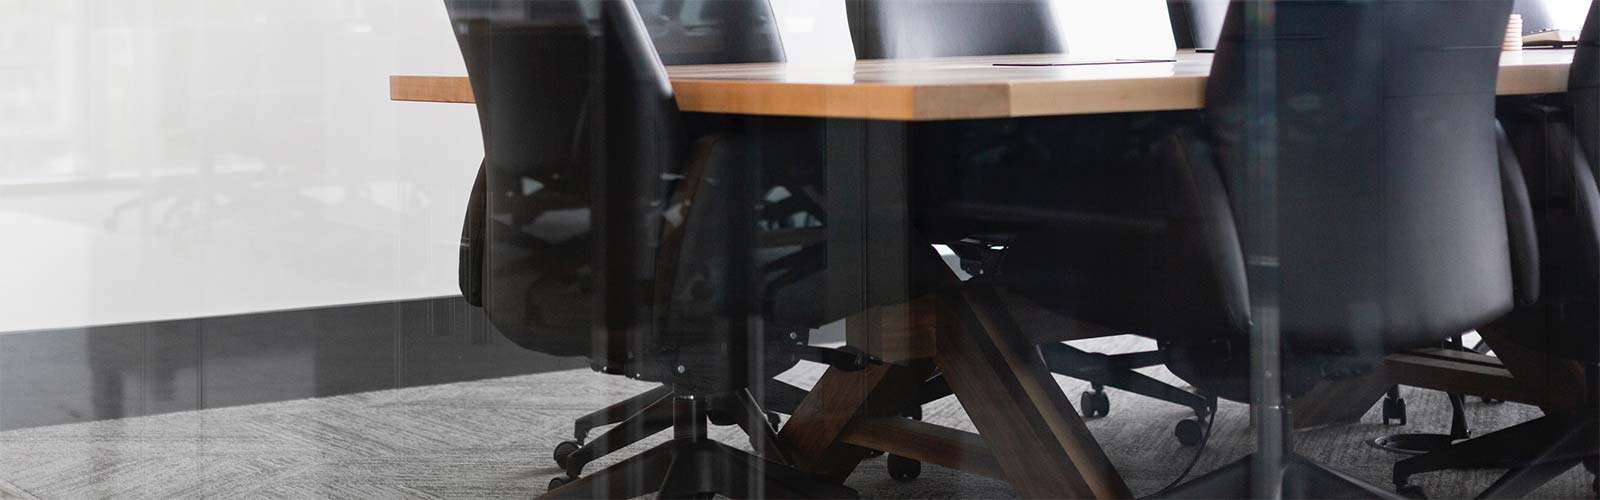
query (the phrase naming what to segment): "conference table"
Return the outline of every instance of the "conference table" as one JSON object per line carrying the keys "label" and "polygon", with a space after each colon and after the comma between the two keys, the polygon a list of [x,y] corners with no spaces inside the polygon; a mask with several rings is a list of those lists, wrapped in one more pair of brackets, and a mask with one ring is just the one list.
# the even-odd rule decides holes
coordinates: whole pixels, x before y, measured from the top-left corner
{"label": "conference table", "polygon": [[[1083,58],[1066,55],[1030,55],[846,61],[826,63],[768,63],[674,66],[667,68],[681,110],[692,112],[781,116],[917,121],[1201,109],[1204,103],[1204,84],[1210,68],[1211,54],[1180,50],[1169,62],[1138,62],[1146,59]],[[1503,52],[1497,91],[1501,96],[1564,92],[1573,49],[1546,49]],[[390,79],[390,98],[397,101],[472,103],[472,91],[464,76],[393,75]],[[1060,66],[1017,66],[1031,64],[1067,64]]]}
{"label": "conference table", "polygon": [[[779,434],[794,465],[824,477],[844,479],[873,449],[1005,480],[1026,497],[1125,498],[1132,495],[1039,356],[1037,344],[1117,333],[1076,321],[1048,336],[1022,331],[1009,316],[1003,291],[964,288],[953,296],[906,297],[914,273],[949,271],[922,266],[927,245],[914,245],[908,206],[908,128],[915,122],[968,119],[1200,110],[1212,55],[1183,50],[1168,58],[1089,58],[1066,55],[1032,55],[860,61],[673,66],[667,68],[680,110],[701,113],[815,118],[826,122],[826,310],[852,312],[846,321],[847,342],[887,362],[855,372],[828,369]],[[1503,52],[1497,91],[1501,96],[1563,93],[1573,52],[1567,48]],[[962,403],[978,434],[904,418],[898,413],[936,373]],[[463,76],[394,75],[389,79],[391,101],[473,103],[471,87]],[[1345,400],[1357,401],[1384,387],[1371,382]]]}

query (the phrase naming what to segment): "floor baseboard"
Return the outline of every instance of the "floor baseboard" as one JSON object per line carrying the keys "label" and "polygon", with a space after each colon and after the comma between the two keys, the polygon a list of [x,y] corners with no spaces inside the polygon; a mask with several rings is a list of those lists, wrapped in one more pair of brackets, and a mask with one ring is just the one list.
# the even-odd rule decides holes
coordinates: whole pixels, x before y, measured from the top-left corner
{"label": "floor baseboard", "polygon": [[522,349],[502,337],[479,310],[458,297],[434,298],[104,326],[43,330],[0,335],[0,430],[119,418],[455,382],[587,367],[587,360],[551,357]]}

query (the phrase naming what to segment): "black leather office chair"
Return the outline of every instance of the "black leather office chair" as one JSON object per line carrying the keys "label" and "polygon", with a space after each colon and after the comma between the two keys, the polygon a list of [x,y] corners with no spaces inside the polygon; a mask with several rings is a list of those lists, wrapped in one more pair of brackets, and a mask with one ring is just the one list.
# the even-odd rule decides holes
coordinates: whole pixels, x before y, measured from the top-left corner
{"label": "black leather office chair", "polygon": [[[1553,413],[1395,464],[1394,483],[1404,493],[1421,494],[1419,487],[1407,483],[1411,475],[1443,469],[1513,465],[1511,469],[1481,494],[1480,498],[1518,498],[1528,494],[1538,487],[1582,462],[1593,473],[1600,451],[1596,420],[1600,407],[1596,370],[1600,360],[1600,273],[1600,193],[1596,186],[1595,159],[1600,152],[1600,1],[1592,3],[1571,68],[1566,103],[1573,124],[1570,131],[1557,124],[1553,142],[1567,161],[1535,162],[1532,167],[1546,170],[1528,172],[1527,195],[1531,198],[1538,235],[1541,292],[1536,303],[1522,306],[1499,323],[1512,341],[1555,360],[1580,362],[1587,372],[1586,385],[1570,388],[1583,401],[1575,414]],[[1592,487],[1600,494],[1600,479]]]}
{"label": "black leather office chair", "polygon": [[[634,0],[661,61],[667,65],[766,62],[780,62],[785,58],[775,19],[767,1],[725,0]],[[553,451],[553,460],[574,478],[593,460],[671,427],[670,389],[665,386],[639,394],[574,420],[574,439],[558,444]],[[814,295],[820,260],[818,247],[801,246],[796,248],[766,250],[763,265],[770,278],[767,283],[768,333],[796,347],[807,344],[810,328],[821,322]],[[805,184],[814,180],[819,160],[813,159],[809,167],[789,165],[774,170],[765,180],[773,187],[783,187],[789,196],[767,209],[764,228],[792,228],[794,218],[824,219],[819,202],[806,198]],[[484,183],[480,173],[464,223],[460,287],[470,303],[481,305],[485,217],[483,192]],[[548,305],[540,314],[557,319],[571,329],[588,328],[588,305],[562,302],[580,298],[569,288],[536,286],[542,303]],[[805,162],[809,151],[818,149],[804,141],[818,134],[796,121],[775,120],[761,124],[769,138],[782,137],[783,158]],[[769,412],[770,425],[779,425],[778,413],[791,413],[805,395],[805,390],[768,378],[752,389]],[[689,136],[713,135],[734,126],[718,116],[692,116],[681,121]],[[794,366],[798,356],[791,350],[770,350],[760,370],[772,377]],[[452,12],[459,16],[469,12],[491,13],[509,8],[506,2],[478,2],[452,3]],[[478,50],[472,38],[461,39],[469,65],[485,65],[486,50]],[[620,424],[590,442],[587,437],[593,429],[614,424]],[[494,114],[493,104],[479,102],[481,118]],[[547,9],[577,8],[568,16],[582,16],[581,7],[554,5]]]}
{"label": "black leather office chair", "polygon": [[[1422,453],[1449,446],[1454,441],[1472,436],[1465,417],[1465,395],[1450,392],[1448,399],[1452,408],[1449,433],[1409,433],[1386,436],[1373,441],[1385,449],[1412,454]],[[1551,4],[1561,0],[1515,0],[1512,13],[1521,16],[1524,34],[1557,28],[1562,25],[1557,15],[1559,7]],[[1386,424],[1394,422],[1404,426],[1407,422],[1406,401],[1400,397],[1398,386],[1394,386],[1382,401],[1382,418]],[[1481,353],[1489,353],[1489,346],[1482,339],[1474,345],[1468,346],[1459,338],[1446,341],[1445,348]],[[1497,404],[1503,401],[1483,397],[1485,403]],[[1571,45],[1570,41],[1553,45]],[[1547,42],[1540,45],[1552,45]]]}
{"label": "black leather office chair", "polygon": [[[1466,394],[1448,393],[1447,398],[1451,406],[1450,427],[1448,433],[1403,433],[1380,437],[1372,442],[1387,450],[1410,454],[1424,453],[1448,446],[1454,441],[1464,439],[1471,436],[1465,413]],[[1524,32],[1532,32],[1555,28],[1557,20],[1549,0],[1515,0],[1512,14],[1521,15]],[[1407,425],[1408,421],[1406,400],[1400,396],[1399,385],[1392,387],[1382,400],[1382,419],[1385,424]],[[1457,337],[1446,341],[1444,348],[1479,353],[1487,353],[1490,347],[1482,340],[1471,346],[1466,345],[1463,339]],[[1484,397],[1483,402],[1496,404],[1504,402]],[[1513,162],[1515,157],[1505,157]]]}
{"label": "black leather office chair", "polygon": [[[640,427],[657,420],[663,408],[675,439],[565,486],[559,477],[548,496],[556,498],[631,497],[659,490],[665,498],[718,493],[737,497],[854,496],[847,488],[815,482],[787,466],[763,409],[748,390],[769,340],[746,319],[758,312],[762,275],[749,242],[755,239],[757,169],[730,167],[751,157],[753,149],[732,135],[691,138],[684,133],[672,90],[633,4],[623,0],[446,0],[478,102],[486,149],[485,168],[480,176],[483,224],[478,255],[480,298],[492,323],[506,336],[523,347],[555,355],[588,357],[598,371],[666,383],[662,398],[642,410]],[[706,438],[708,418],[741,425],[764,460]]]}
{"label": "black leather office chair", "polygon": [[[1499,45],[1511,2],[1323,1],[1255,2],[1232,2],[1207,84],[1204,133],[1175,128],[1164,140],[1152,143],[1146,168],[1126,170],[1130,178],[1108,195],[1062,193],[1057,205],[1102,213],[1101,220],[1156,221],[1160,224],[1057,227],[1021,234],[1009,249],[1004,266],[987,281],[1111,328],[1156,337],[1169,351],[1168,367],[1209,395],[1250,402],[1250,334],[1253,320],[1250,286],[1275,290],[1274,319],[1282,340],[1284,395],[1292,398],[1322,379],[1361,375],[1394,350],[1428,346],[1497,318],[1511,308],[1513,292],[1506,205],[1495,147],[1494,97]],[[1238,498],[1253,496],[1252,485],[1282,483],[1284,497],[1381,497],[1393,495],[1295,455],[1285,422],[1283,471],[1252,471],[1249,457],[1162,493],[1173,497]],[[1266,217],[1277,238],[1252,244],[1259,283],[1248,281],[1243,226]],[[1264,189],[1276,196],[1275,210],[1252,214],[1260,200],[1244,196]],[[1273,21],[1265,34],[1246,24],[1246,9],[1273,8],[1248,18]]]}
{"label": "black leather office chair", "polygon": [[[858,59],[872,59],[1066,53],[1068,49],[1061,40],[1048,0],[847,0],[846,9]],[[914,140],[922,144],[914,164],[947,166],[957,170],[979,171],[989,169],[986,163],[999,163],[1004,172],[1021,172],[1030,167],[1014,168],[1016,164],[1030,164],[1046,169],[1056,168],[1049,157],[1055,153],[1085,157],[1116,149],[1122,132],[1145,126],[1149,119],[1110,115],[1067,119],[1041,118],[920,123],[913,125]],[[1040,347],[1053,372],[1091,382],[1091,390],[1079,395],[1079,409],[1086,417],[1106,416],[1112,407],[1103,387],[1111,387],[1191,408],[1200,419],[1180,421],[1176,434],[1181,444],[1192,445],[1200,441],[1201,420],[1211,413],[1211,401],[1140,373],[1134,370],[1161,364],[1162,357],[1156,351],[1105,356],[1060,343]],[[990,272],[1003,253],[993,249],[1005,246],[1014,225],[990,212],[970,217],[947,205],[937,217],[924,210],[918,228],[923,237],[949,246],[961,260],[961,266],[972,275]],[[922,193],[966,190],[982,182],[948,171],[926,176],[927,182],[946,184],[920,189]],[[948,395],[937,377],[920,400],[924,402]],[[1083,145],[1096,151],[1048,151],[1068,144]],[[897,465],[890,472],[900,478],[912,477],[911,469]],[[942,195],[921,196],[935,205]]]}

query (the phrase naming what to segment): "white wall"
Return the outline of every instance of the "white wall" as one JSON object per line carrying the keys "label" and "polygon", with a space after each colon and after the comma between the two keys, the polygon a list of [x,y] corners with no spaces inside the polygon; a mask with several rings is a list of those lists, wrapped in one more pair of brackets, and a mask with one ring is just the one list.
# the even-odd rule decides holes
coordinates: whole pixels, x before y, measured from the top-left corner
{"label": "white wall", "polygon": [[[388,101],[388,74],[465,74],[439,0],[0,0],[0,247],[0,332],[192,317],[454,294],[460,218],[482,150],[472,106]],[[853,58],[841,2],[776,0],[791,58],[803,62]]]}
{"label": "white wall", "polygon": [[386,77],[392,73],[464,73],[441,3],[431,0],[0,0],[0,202],[0,331],[127,322],[453,294],[460,214],[481,153],[474,110],[469,106],[388,102]]}
{"label": "white wall", "polygon": [[1537,3],[1545,8],[1547,13],[1551,18],[1554,24],[1551,28],[1576,32],[1582,29],[1589,5],[1591,0],[1545,0]]}

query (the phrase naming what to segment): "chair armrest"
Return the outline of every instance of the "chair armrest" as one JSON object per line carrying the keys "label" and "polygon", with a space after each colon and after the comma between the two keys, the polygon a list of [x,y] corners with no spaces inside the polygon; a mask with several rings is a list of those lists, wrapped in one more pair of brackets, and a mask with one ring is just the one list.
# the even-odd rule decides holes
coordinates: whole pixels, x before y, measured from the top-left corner
{"label": "chair armrest", "polygon": [[486,229],[485,180],[486,160],[482,162],[472,189],[464,218],[459,251],[458,270],[458,285],[467,303],[479,307],[483,307],[483,271]]}
{"label": "chair armrest", "polygon": [[1540,258],[1536,229],[1528,190],[1522,169],[1503,128],[1497,119],[1494,129],[1496,138],[1509,243],[1511,252],[1514,299],[1517,306],[1527,306],[1537,302],[1540,290]]}
{"label": "chair armrest", "polygon": [[1579,220],[1578,227],[1578,235],[1584,256],[1583,268],[1581,272],[1595,273],[1600,271],[1600,234],[1600,189],[1590,163],[1577,140],[1571,140],[1572,154],[1574,210]]}
{"label": "chair armrest", "polygon": [[1225,307],[1229,325],[1247,331],[1252,321],[1245,256],[1232,200],[1225,181],[1215,160],[1214,145],[1187,127],[1176,127],[1165,139],[1166,161],[1180,169],[1186,185],[1180,192],[1191,199],[1187,202],[1198,209],[1190,215],[1196,230],[1186,237],[1196,240],[1197,248],[1204,252],[1205,261],[1214,264],[1212,278],[1216,293]]}

